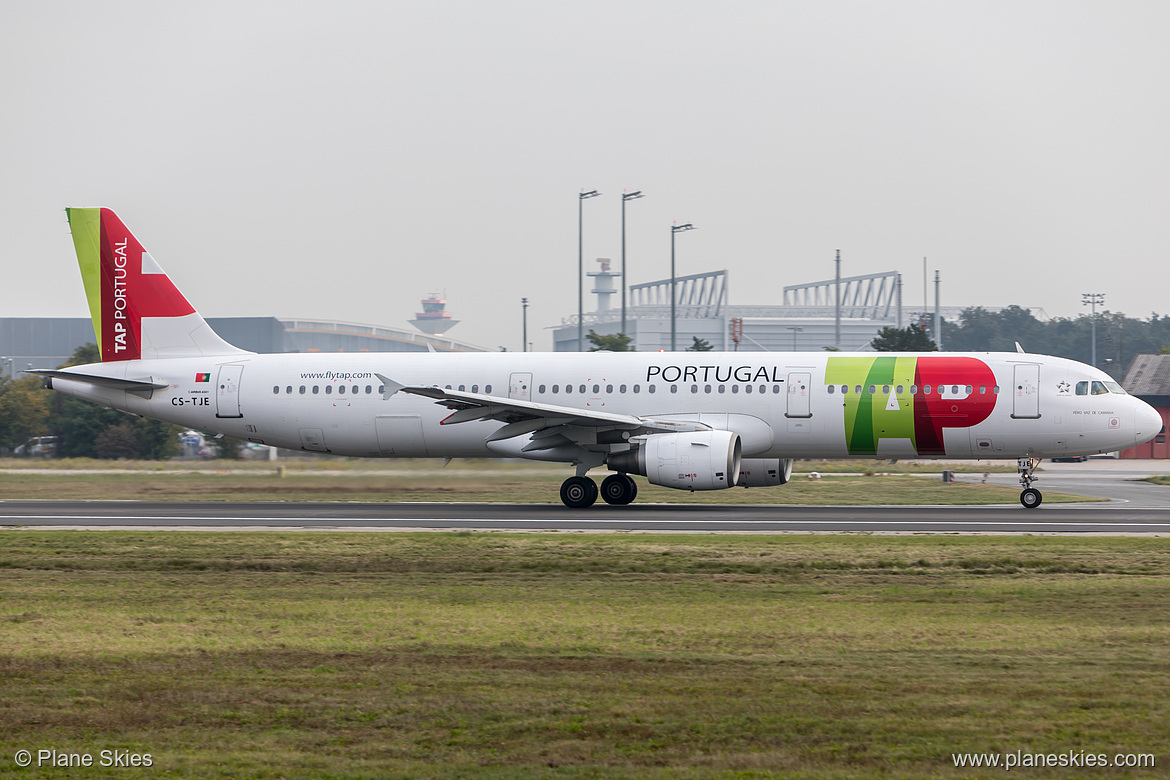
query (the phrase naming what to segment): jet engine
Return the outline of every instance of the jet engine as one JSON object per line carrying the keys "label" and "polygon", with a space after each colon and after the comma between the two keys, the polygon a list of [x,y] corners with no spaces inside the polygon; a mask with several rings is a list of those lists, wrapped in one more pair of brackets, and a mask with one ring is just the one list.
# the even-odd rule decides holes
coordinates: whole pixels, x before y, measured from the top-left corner
{"label": "jet engine", "polygon": [[786,484],[790,479],[792,471],[792,459],[742,459],[740,473],[736,486],[753,487],[768,487]]}
{"label": "jet engine", "polygon": [[685,490],[711,490],[729,488],[739,479],[742,447],[738,434],[729,431],[713,430],[683,433],[651,434],[628,450],[608,455],[608,467],[616,471],[646,476],[651,484]]}

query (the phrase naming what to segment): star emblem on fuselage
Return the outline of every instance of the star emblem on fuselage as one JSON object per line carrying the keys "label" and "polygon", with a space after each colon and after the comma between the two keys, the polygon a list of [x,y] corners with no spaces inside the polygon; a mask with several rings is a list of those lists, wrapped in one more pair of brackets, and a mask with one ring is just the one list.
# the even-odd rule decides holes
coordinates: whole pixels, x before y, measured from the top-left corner
{"label": "star emblem on fuselage", "polygon": [[1069,394],[1071,389],[1071,385],[1065,381],[1061,381],[1058,386],[1058,394],[1064,395]]}

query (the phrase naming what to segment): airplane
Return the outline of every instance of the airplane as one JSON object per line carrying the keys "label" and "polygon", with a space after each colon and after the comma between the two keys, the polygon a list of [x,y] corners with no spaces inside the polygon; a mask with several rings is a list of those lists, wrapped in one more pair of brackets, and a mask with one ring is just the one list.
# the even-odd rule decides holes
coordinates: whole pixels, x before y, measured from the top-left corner
{"label": "airplane", "polygon": [[[634,474],[655,485],[690,491],[783,485],[790,480],[794,458],[1016,459],[1023,507],[1034,509],[1043,501],[1033,473],[1041,458],[1117,451],[1150,441],[1163,427],[1159,414],[1095,367],[1059,357],[1017,353],[729,353],[725,352],[583,353],[365,353],[257,354],[230,345],[215,333],[113,211],[105,208],[70,208],[67,213],[102,362],[54,370],[37,370],[57,392],[199,431],[284,448],[359,457],[517,458],[570,464],[576,471],[561,484],[560,499],[568,507],[630,504],[638,494]],[[586,473],[603,465],[611,471],[599,487]]]}

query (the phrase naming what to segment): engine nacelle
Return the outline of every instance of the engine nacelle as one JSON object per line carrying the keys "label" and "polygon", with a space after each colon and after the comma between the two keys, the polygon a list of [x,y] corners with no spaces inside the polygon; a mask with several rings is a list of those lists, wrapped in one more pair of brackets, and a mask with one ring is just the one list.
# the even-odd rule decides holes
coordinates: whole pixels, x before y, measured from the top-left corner
{"label": "engine nacelle", "polygon": [[742,459],[740,473],[736,486],[753,487],[768,487],[786,484],[791,479],[793,459]]}
{"label": "engine nacelle", "polygon": [[742,447],[738,434],[728,431],[697,431],[699,432],[652,434],[629,450],[609,455],[607,462],[610,468],[621,472],[645,475],[651,484],[684,490],[712,490],[728,488],[735,485],[740,473]]}

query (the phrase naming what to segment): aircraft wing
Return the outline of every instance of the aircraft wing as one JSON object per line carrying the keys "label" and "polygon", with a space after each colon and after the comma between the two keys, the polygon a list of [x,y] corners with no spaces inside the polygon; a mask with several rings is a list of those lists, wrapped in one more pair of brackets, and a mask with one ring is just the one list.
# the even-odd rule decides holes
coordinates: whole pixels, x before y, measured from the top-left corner
{"label": "aircraft wing", "polygon": [[697,422],[659,419],[533,402],[490,395],[451,390],[434,386],[407,386],[376,373],[384,385],[383,398],[387,399],[400,392],[432,398],[438,404],[453,410],[452,414],[440,422],[443,426],[479,420],[496,420],[506,424],[487,437],[486,441],[497,441],[525,434],[534,434],[534,442],[524,449],[541,449],[535,445],[541,440],[551,442],[560,437],[584,446],[597,443],[596,434],[603,431],[625,431],[631,436],[652,433],[710,430],[710,426]]}

